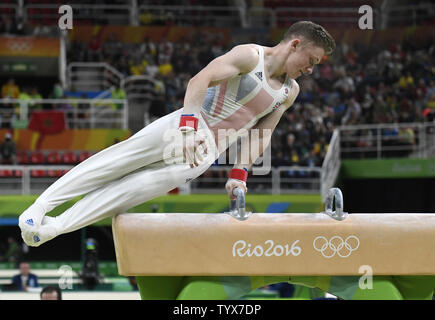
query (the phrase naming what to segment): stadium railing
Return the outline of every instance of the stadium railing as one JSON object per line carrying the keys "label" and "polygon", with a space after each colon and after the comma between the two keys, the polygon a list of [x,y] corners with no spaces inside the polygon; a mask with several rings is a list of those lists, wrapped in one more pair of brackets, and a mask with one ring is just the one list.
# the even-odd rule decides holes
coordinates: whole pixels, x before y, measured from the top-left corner
{"label": "stadium railing", "polygon": [[[106,24],[125,25],[131,24],[132,11],[135,9],[129,4],[74,4],[72,5],[74,12],[74,24],[78,23],[97,24]],[[32,3],[24,5],[23,15],[25,20],[32,24],[52,24],[57,23],[59,16],[58,10],[61,4],[37,4]]]}
{"label": "stadium railing", "polygon": [[277,26],[276,15],[275,11],[273,9],[265,7],[256,7],[254,6],[247,9],[246,17],[248,26],[251,27],[272,27],[272,28]]}
{"label": "stadium railing", "polygon": [[172,19],[178,25],[207,25],[219,27],[237,26],[241,26],[243,19],[241,19],[241,12],[239,7],[235,6],[185,6],[163,5],[138,5],[139,16],[143,15],[145,19],[151,19],[150,22],[155,21],[160,21],[165,22]]}
{"label": "stadium railing", "polygon": [[[304,20],[310,20],[319,23],[333,23],[358,25],[358,20],[361,16],[358,12],[358,7],[333,8],[329,7],[290,7],[277,7],[274,11],[276,26],[284,26],[289,25],[289,21]],[[373,8],[374,21],[376,21],[380,16],[377,9]]]}
{"label": "stadium railing", "polygon": [[130,113],[129,126],[132,132],[136,132],[153,121],[150,115],[150,110],[152,103],[160,99],[163,99],[165,92],[164,84],[151,77],[143,75],[134,75],[123,78],[120,85],[126,94],[128,101]]}
{"label": "stadium railing", "polygon": [[68,88],[78,91],[94,91],[107,90],[113,86],[117,87],[121,87],[121,83],[124,77],[124,75],[112,66],[104,62],[70,62],[66,69],[66,84]]}
{"label": "stadium railing", "polygon": [[[129,76],[122,79],[120,83],[121,88],[125,91],[128,98],[133,100],[136,99],[148,99],[153,100],[159,92],[159,84],[155,78],[149,76],[143,75],[132,75],[134,76]],[[164,87],[161,88],[162,93],[164,93]]]}
{"label": "stadium railing", "polygon": [[342,126],[338,127],[340,132],[341,158],[375,158],[379,159],[383,158],[396,157],[427,158],[435,156],[435,124],[427,122],[425,123],[394,123]]}
{"label": "stadium railing", "polygon": [[26,195],[42,193],[50,185],[59,177],[49,177],[47,172],[51,171],[64,173],[74,167],[70,165],[0,165],[0,194],[17,194]]}
{"label": "stadium railing", "polygon": [[[319,194],[321,189],[321,182],[320,178],[321,172],[321,168],[317,167],[310,167],[290,166],[271,168],[269,175],[259,176],[253,176],[249,178],[251,193],[281,194],[298,193],[304,193]],[[42,192],[63,174],[74,166],[68,165],[0,165],[0,194],[20,194],[25,195],[34,194],[38,194]],[[208,169],[207,173],[188,183],[189,187],[191,193],[222,193],[227,179],[227,173],[233,167],[223,166],[213,166]],[[223,173],[221,177],[210,177],[209,175],[215,173]]]}
{"label": "stadium railing", "polygon": [[72,99],[31,99],[27,100],[19,99],[0,99],[0,122],[4,125],[13,128],[29,122],[31,117],[32,112],[43,111],[62,111],[65,115],[66,126],[71,129],[80,128],[92,129],[101,128],[117,128],[128,129],[128,104],[126,99]]}
{"label": "stadium railing", "polygon": [[[321,167],[286,166],[272,167],[269,173],[264,175],[253,175],[249,177],[249,187],[250,193],[277,194],[304,193],[312,193],[316,194],[320,193],[321,187],[321,182],[320,178],[321,174]],[[232,166],[213,166],[208,169],[206,173],[194,180],[190,182],[190,189],[192,193],[222,193],[227,179],[228,173],[232,168]]]}
{"label": "stadium railing", "polygon": [[410,5],[400,5],[388,6],[386,1],[382,7],[382,27],[392,27],[400,25],[415,26],[420,24],[423,22],[428,22],[433,21],[433,16],[435,8],[433,3],[417,3]]}
{"label": "stadium railing", "polygon": [[[250,193],[276,194],[303,193],[321,194],[324,201],[327,190],[333,186],[339,173],[342,158],[355,157],[359,158],[364,157],[381,159],[387,157],[407,157],[422,158],[435,157],[435,124],[427,123],[410,123],[408,124],[392,124],[345,126],[335,130],[331,139],[326,156],[321,167],[284,166],[278,167],[271,167],[269,172],[264,175],[253,175],[249,177]],[[0,165],[0,194],[37,194],[44,190],[60,176],[73,167],[68,165]],[[188,182],[188,190],[192,193],[222,193],[227,178],[227,174],[232,167],[227,165],[212,165],[203,175],[192,181]],[[403,128],[409,134],[412,129],[418,130],[415,144],[399,145],[390,144],[395,141],[401,142],[402,136],[381,135],[384,131],[396,128]],[[363,130],[378,133],[364,141],[372,141],[374,146],[348,146],[361,140],[361,136],[348,134],[357,133]]]}

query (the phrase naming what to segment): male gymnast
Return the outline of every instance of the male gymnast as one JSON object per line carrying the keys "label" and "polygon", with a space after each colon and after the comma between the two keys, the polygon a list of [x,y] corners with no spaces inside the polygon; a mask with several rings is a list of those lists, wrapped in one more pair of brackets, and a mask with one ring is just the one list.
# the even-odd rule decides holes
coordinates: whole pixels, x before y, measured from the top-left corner
{"label": "male gymnast", "polygon": [[[258,129],[260,133],[256,139],[260,148],[258,155],[263,153],[262,146],[268,146],[273,131],[284,113],[294,102],[299,92],[299,87],[295,79],[302,75],[311,74],[315,65],[321,62],[324,55],[330,55],[335,48],[335,41],[323,27],[308,21],[300,21],[290,26],[279,43],[273,47],[250,44],[238,45],[228,52],[214,59],[188,82],[183,107],[153,122],[128,139],[103,150],[76,166],[46,189],[27,210],[20,215],[19,224],[24,242],[30,246],[38,246],[61,234],[74,231],[162,195],[205,172],[214,162],[237,138],[242,130]],[[247,192],[246,182],[249,169],[257,159],[249,155],[246,161],[238,161],[230,172],[225,188],[232,200],[232,190],[237,187]],[[85,196],[56,218],[45,215],[57,206],[80,195]],[[168,132],[179,132],[183,144],[168,141]],[[253,144],[253,138],[248,143]]]}

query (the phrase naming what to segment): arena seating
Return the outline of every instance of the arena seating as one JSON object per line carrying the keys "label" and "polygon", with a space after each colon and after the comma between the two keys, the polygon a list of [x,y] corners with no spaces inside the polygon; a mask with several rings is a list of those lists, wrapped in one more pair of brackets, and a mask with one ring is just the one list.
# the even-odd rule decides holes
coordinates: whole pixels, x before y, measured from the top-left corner
{"label": "arena seating", "polygon": [[13,177],[13,171],[11,170],[0,170],[0,176],[1,178],[6,177]]}
{"label": "arena seating", "polygon": [[30,161],[29,152],[23,150],[19,150],[21,151],[18,151],[16,157],[17,155],[17,163],[20,164],[30,164]]}
{"label": "arena seating", "polygon": [[[50,164],[57,165],[62,163],[62,159],[61,155],[59,151],[52,151],[50,152],[49,152],[46,158],[47,162],[47,164]],[[47,170],[47,175],[50,177],[60,177],[62,174],[62,170]]]}
{"label": "arena seating", "polygon": [[[34,165],[41,165],[45,163],[45,158],[44,154],[40,151],[36,151],[36,152],[31,153],[31,164]],[[31,172],[31,176],[37,178],[47,177],[46,176],[46,171],[44,170],[32,170]]]}
{"label": "arena seating", "polygon": [[77,154],[76,153],[71,151],[66,151],[68,152],[63,153],[62,157],[62,161],[64,164],[68,164],[73,165],[77,164],[78,162]]}
{"label": "arena seating", "polygon": [[[69,151],[58,151],[60,150],[46,151],[41,150],[31,151],[19,150],[16,155],[17,161],[16,165],[34,165],[73,166],[83,161],[92,156],[93,152],[85,150]],[[31,171],[31,178],[59,178],[69,170],[59,170],[55,169],[49,170],[35,169]],[[2,169],[0,172],[0,178],[18,178],[22,177],[23,173],[21,170]]]}

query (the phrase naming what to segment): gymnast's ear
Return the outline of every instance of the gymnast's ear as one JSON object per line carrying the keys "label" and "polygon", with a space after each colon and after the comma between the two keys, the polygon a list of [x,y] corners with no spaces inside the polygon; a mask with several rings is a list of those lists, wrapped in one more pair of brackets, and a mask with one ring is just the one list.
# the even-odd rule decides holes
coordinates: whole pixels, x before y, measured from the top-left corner
{"label": "gymnast's ear", "polygon": [[297,51],[296,50],[301,44],[301,40],[299,38],[295,38],[288,41],[288,45],[291,52]]}

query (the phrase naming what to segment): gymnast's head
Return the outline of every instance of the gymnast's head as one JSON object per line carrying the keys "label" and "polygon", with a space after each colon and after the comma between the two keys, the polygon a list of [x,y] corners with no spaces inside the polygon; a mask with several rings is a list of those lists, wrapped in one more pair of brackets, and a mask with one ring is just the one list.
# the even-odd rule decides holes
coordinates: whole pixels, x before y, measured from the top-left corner
{"label": "gymnast's head", "polygon": [[284,65],[284,70],[287,75],[294,79],[302,75],[308,74],[312,73],[315,65],[320,63],[324,55],[331,55],[336,46],[334,39],[325,28],[310,21],[300,21],[291,25],[285,33],[279,45],[283,47],[287,55]]}

